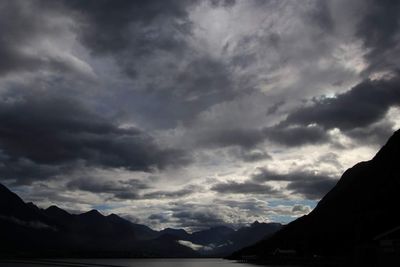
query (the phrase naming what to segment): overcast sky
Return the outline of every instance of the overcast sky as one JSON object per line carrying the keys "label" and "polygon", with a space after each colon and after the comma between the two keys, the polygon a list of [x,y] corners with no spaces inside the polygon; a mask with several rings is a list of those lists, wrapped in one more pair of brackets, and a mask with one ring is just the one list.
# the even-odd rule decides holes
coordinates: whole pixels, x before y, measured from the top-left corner
{"label": "overcast sky", "polygon": [[224,224],[236,227],[256,220],[287,222],[310,211],[322,196],[332,188],[343,171],[360,161],[370,159],[395,129],[400,128],[400,29],[400,2],[372,0],[296,1],[224,0],[185,1],[45,0],[1,0],[0,9],[0,180],[27,201],[32,201],[43,208],[55,204],[72,212],[80,212],[95,208],[105,214],[114,213],[158,229],[166,227],[184,227],[189,230]]}

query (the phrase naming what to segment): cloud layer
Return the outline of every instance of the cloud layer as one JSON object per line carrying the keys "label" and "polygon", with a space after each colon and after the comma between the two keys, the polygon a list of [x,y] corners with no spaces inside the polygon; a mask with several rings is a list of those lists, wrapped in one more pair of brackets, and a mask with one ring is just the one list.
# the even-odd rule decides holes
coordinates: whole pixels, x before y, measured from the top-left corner
{"label": "cloud layer", "polygon": [[0,181],[11,187],[28,201],[33,200],[44,206],[56,204],[71,211],[80,211],[93,208],[116,213],[156,227],[183,227],[194,229],[220,224],[237,226],[254,220],[287,222],[310,211],[318,199],[332,188],[343,171],[357,162],[370,158],[399,124],[400,80],[398,59],[400,55],[400,5],[394,1],[273,1],[189,1],[35,0],[31,1],[7,0],[0,3],[0,158]]}

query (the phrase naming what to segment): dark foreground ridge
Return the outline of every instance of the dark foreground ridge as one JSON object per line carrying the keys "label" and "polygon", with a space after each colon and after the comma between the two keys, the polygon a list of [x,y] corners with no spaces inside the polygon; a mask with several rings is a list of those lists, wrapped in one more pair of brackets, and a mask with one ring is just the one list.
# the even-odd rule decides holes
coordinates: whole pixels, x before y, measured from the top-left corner
{"label": "dark foreground ridge", "polygon": [[228,258],[244,261],[272,263],[319,263],[325,265],[329,263],[369,266],[400,266],[388,264],[400,263],[400,217],[399,213],[400,195],[400,130],[393,134],[387,143],[376,155],[372,160],[359,163],[345,172],[337,184],[319,203],[311,213],[296,220],[284,227],[271,237],[234,253]]}
{"label": "dark foreground ridge", "polygon": [[234,251],[257,242],[263,237],[271,235],[281,228],[281,224],[271,223],[260,223],[256,222],[249,226],[236,230],[223,226],[218,226],[192,233],[188,233],[182,229],[174,229],[168,228],[161,231],[156,231],[144,225],[133,223],[114,214],[105,216],[96,210],[92,210],[81,214],[71,214],[55,205],[42,210],[32,203],[25,203],[21,198],[0,183],[0,258],[31,257],[163,257],[222,257],[228,255]]}

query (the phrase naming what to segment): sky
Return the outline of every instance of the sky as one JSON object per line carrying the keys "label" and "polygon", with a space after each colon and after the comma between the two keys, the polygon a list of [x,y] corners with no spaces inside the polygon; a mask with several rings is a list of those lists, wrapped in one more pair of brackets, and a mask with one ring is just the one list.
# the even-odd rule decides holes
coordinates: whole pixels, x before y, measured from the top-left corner
{"label": "sky", "polygon": [[116,213],[135,222],[161,229],[166,227],[183,228],[192,231],[218,225],[237,227],[256,221],[286,223],[309,212],[335,184],[345,170],[358,162],[370,159],[400,125],[400,2],[387,0],[279,1],[268,0],[140,1],[108,0],[2,0],[0,7],[0,181],[28,201],[32,201],[42,208],[55,205],[74,213],[97,209],[104,214]]}

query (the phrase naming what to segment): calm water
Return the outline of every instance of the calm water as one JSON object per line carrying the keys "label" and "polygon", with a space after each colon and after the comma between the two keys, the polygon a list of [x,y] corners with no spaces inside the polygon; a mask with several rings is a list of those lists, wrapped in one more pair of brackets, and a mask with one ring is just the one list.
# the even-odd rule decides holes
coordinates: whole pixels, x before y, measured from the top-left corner
{"label": "calm water", "polygon": [[45,260],[5,262],[0,260],[0,267],[46,267],[50,266],[59,267],[244,267],[255,266],[249,264],[237,263],[233,261],[218,259],[61,259],[57,260]]}

